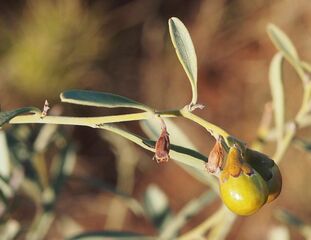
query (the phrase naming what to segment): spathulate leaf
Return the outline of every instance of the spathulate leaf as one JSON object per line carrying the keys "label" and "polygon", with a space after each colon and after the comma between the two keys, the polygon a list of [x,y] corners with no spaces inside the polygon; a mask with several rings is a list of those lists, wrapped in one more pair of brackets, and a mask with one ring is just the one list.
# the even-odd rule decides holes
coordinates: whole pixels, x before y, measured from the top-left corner
{"label": "spathulate leaf", "polygon": [[270,65],[269,74],[269,78],[271,91],[273,102],[274,116],[275,120],[275,124],[277,132],[278,139],[280,142],[283,136],[285,121],[285,103],[284,90],[282,78],[282,68],[283,56],[281,52],[279,52],[273,57],[272,61]]}
{"label": "spathulate leaf", "polygon": [[153,237],[147,237],[140,234],[131,232],[111,231],[95,231],[91,232],[88,232],[82,233],[73,237],[72,237],[67,240],[91,240],[110,239],[130,239],[145,240],[156,239]]}
{"label": "spathulate leaf", "polygon": [[21,108],[9,111],[4,112],[0,112],[0,127],[15,117],[19,115],[31,113],[40,113],[40,110],[38,108],[32,107],[23,107],[25,108]]}
{"label": "spathulate leaf", "polygon": [[296,49],[291,41],[288,37],[283,31],[273,24],[269,24],[267,28],[267,31],[270,38],[276,47],[281,51],[288,61],[289,61],[293,64],[296,64],[298,61],[299,63],[299,57],[297,52]]}
{"label": "spathulate leaf", "polygon": [[182,65],[190,81],[192,89],[192,104],[197,104],[197,59],[194,47],[189,33],[187,29],[183,23],[176,17],[173,17],[168,20],[169,26],[169,30],[171,39],[177,54],[178,58]]}
{"label": "spathulate leaf", "polygon": [[115,108],[120,107],[133,108],[142,110],[147,111],[151,111],[151,108],[143,104],[136,101],[119,95],[103,92],[83,90],[69,90],[64,92],[60,95],[61,101],[64,102],[81,105],[100,107]]}
{"label": "spathulate leaf", "polygon": [[[272,24],[268,24],[267,31],[272,41],[279,51],[281,51],[287,61],[290,63],[297,73],[303,84],[303,87],[306,88],[309,83],[309,79],[307,75],[305,74],[305,70],[309,70],[304,68],[306,67],[306,64],[301,61],[299,57],[296,49],[291,41],[285,33],[276,26]],[[304,101],[307,100],[306,98]]]}

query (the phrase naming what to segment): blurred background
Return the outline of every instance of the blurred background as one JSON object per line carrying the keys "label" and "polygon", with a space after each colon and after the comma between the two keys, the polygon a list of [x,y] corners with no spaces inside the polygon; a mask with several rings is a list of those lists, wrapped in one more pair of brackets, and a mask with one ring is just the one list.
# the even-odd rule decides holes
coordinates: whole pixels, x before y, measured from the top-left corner
{"label": "blurred background", "polygon": [[[311,60],[310,42],[311,30],[311,1],[255,0],[199,0],[195,1],[179,0],[134,0],[130,1],[122,0],[77,0],[73,1],[58,0],[0,1],[0,99],[2,111],[25,106],[43,107],[45,99],[49,100],[52,115],[95,116],[133,112],[127,109],[106,109],[60,104],[59,94],[66,89],[74,88],[110,92],[128,97],[158,109],[169,109],[183,107],[191,100],[191,90],[190,85],[173,49],[168,33],[167,19],[174,16],[181,19],[189,30],[197,52],[199,72],[199,102],[207,106],[197,114],[222,127],[232,134],[249,143],[255,139],[265,104],[271,100],[268,78],[269,63],[276,50],[266,34],[266,25],[271,22],[283,29],[294,43],[302,59]],[[157,165],[152,159],[152,154],[113,134],[84,127],[52,126],[44,128],[38,125],[6,126],[7,139],[12,163],[10,176],[16,191],[2,198],[3,202],[0,208],[2,230],[9,233],[13,227],[18,233],[14,239],[61,239],[86,231],[115,230],[129,231],[149,235],[156,235],[158,231],[156,223],[142,213],[141,207],[148,191],[156,191],[168,206],[171,216],[179,212],[189,201],[200,196],[209,187],[195,179],[173,161],[163,165]],[[272,239],[276,231],[293,239],[304,239],[299,220],[295,226],[286,225],[276,217],[275,213],[281,209],[286,209],[306,224],[311,224],[310,156],[291,146],[280,166],[283,177],[283,191],[277,200],[263,208],[253,216],[237,218],[225,239]],[[296,112],[301,103],[302,88],[299,80],[289,64],[285,64],[286,116],[289,120]],[[173,119],[201,152],[207,156],[213,144],[212,138],[201,128],[186,120]],[[182,227],[181,233],[189,231],[210,216],[221,205],[218,198],[205,207]],[[123,126],[139,134],[144,134],[137,123],[130,123]],[[274,151],[274,146],[266,145],[264,152],[271,155]],[[301,135],[308,138],[310,132],[305,129]]]}

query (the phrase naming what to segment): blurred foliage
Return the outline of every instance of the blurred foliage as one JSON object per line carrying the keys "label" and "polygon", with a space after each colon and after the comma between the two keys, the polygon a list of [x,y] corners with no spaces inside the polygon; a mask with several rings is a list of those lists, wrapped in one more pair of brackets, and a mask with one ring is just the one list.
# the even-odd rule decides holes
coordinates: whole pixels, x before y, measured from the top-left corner
{"label": "blurred foliage", "polygon": [[[54,217],[53,211],[55,202],[66,177],[70,175],[73,169],[75,162],[75,150],[72,144],[67,141],[70,139],[68,132],[61,131],[54,125],[46,125],[45,127],[32,129],[26,126],[22,126],[8,129],[5,136],[7,143],[1,145],[3,151],[9,147],[9,166],[6,178],[2,178],[3,183],[1,188],[2,196],[2,201],[1,203],[4,207],[1,213],[1,219],[3,224],[2,229],[2,233],[7,232],[7,237],[4,239],[15,239],[15,236],[23,235],[27,239],[41,239],[45,236]],[[19,209],[21,202],[28,202],[30,214],[23,214]],[[23,220],[31,223],[30,228],[25,233],[24,230]],[[15,221],[16,226],[12,231],[10,223]],[[1,132],[2,136],[5,133]]]}
{"label": "blurred foliage", "polygon": [[2,71],[9,84],[12,84],[16,89],[24,94],[33,95],[38,97],[55,98],[59,92],[72,86],[83,77],[85,77],[91,66],[98,57],[104,44],[104,40],[100,33],[101,26],[99,17],[91,11],[85,9],[85,4],[81,1],[66,1],[59,0],[55,1],[28,1],[22,14],[19,19],[19,23],[16,30],[9,32],[10,36],[10,47],[6,51]]}

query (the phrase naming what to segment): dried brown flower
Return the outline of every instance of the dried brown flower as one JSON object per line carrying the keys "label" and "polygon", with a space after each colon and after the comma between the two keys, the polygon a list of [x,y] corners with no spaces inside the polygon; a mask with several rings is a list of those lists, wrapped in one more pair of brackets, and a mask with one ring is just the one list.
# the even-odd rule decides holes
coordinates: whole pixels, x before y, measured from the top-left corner
{"label": "dried brown flower", "polygon": [[220,140],[217,140],[213,148],[210,153],[208,158],[208,162],[206,164],[206,169],[211,173],[216,173],[221,167],[223,162],[224,156],[224,152]]}
{"label": "dried brown flower", "polygon": [[168,161],[170,158],[169,153],[170,149],[170,145],[169,134],[166,129],[166,127],[163,127],[162,130],[161,134],[156,143],[155,148],[155,154],[153,158],[153,159],[157,161],[157,163],[163,163],[168,162]]}

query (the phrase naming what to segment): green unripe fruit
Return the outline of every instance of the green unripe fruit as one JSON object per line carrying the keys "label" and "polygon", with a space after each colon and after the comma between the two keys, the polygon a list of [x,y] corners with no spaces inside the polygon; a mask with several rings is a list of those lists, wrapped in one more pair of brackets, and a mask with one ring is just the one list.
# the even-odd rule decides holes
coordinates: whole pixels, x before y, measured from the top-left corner
{"label": "green unripe fruit", "polygon": [[235,147],[231,147],[226,160],[224,168],[220,175],[220,191],[221,197],[224,203],[230,210],[239,215],[250,215],[254,213],[258,210],[264,205],[267,200],[268,194],[268,187],[266,183],[259,173],[254,170],[246,163],[242,161],[240,151]]}

